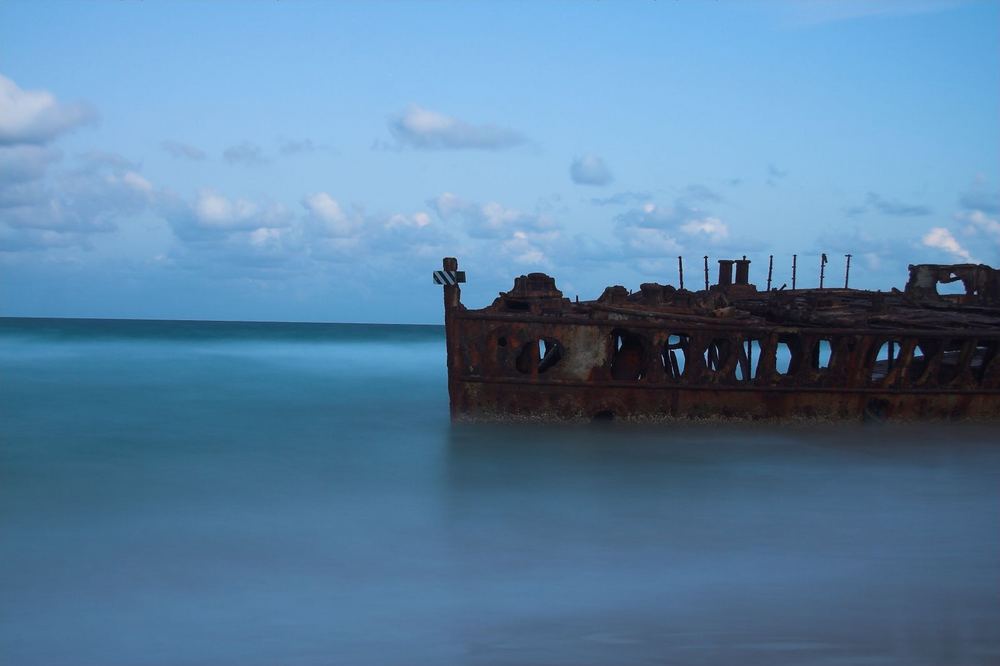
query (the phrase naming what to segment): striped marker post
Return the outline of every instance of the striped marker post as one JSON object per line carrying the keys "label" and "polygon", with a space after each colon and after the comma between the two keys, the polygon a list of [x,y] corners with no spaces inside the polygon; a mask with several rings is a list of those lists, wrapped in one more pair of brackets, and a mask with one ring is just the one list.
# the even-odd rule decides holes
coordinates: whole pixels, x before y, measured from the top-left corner
{"label": "striped marker post", "polygon": [[460,291],[458,284],[466,282],[465,271],[458,271],[458,262],[456,258],[449,257],[442,260],[442,270],[433,271],[433,283],[443,285],[444,299],[444,303],[446,310],[457,307],[460,299]]}
{"label": "striped marker post", "polygon": [[446,285],[453,285],[466,282],[465,271],[460,271],[441,270],[433,272],[433,280],[435,284]]}
{"label": "striped marker post", "polygon": [[455,316],[460,306],[460,289],[459,284],[466,282],[465,271],[458,271],[458,259],[453,257],[445,257],[442,262],[442,270],[433,272],[433,283],[443,285],[444,317],[445,325],[447,356],[449,367],[449,385],[450,407],[452,416],[456,416],[456,384],[453,378],[460,369],[461,362],[457,351],[455,335]]}

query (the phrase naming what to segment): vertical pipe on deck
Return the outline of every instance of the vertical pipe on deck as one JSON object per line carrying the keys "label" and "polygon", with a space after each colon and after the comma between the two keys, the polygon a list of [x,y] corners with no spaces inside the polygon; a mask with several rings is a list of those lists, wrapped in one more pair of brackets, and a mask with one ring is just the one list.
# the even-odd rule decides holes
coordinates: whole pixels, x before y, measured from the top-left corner
{"label": "vertical pipe on deck", "polygon": [[683,272],[683,266],[682,257],[678,255],[679,286],[679,288],[683,290],[684,289]]}
{"label": "vertical pipe on deck", "polygon": [[720,286],[727,286],[732,284],[733,280],[733,268],[734,260],[718,260],[719,265],[718,284]]}
{"label": "vertical pipe on deck", "polygon": [[852,254],[845,254],[846,260],[845,276],[844,289],[848,289],[850,266]]}
{"label": "vertical pipe on deck", "polygon": [[771,290],[772,277],[773,267],[773,255],[769,255],[769,265],[767,279],[767,291]]}
{"label": "vertical pipe on deck", "polygon": [[793,254],[792,271],[792,289],[795,290],[796,288],[796,281],[797,259],[797,255]]}
{"label": "vertical pipe on deck", "polygon": [[749,266],[751,261],[746,259],[746,255],[743,255],[742,259],[735,261],[736,267],[735,284],[740,285],[749,285]]}

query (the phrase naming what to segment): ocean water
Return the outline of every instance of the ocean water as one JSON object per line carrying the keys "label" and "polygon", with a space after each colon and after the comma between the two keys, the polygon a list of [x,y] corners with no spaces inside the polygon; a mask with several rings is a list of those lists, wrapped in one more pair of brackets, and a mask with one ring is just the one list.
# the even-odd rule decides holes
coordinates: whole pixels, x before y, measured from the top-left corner
{"label": "ocean water", "polygon": [[305,665],[870,664],[1000,664],[1000,434],[996,427],[956,424],[928,426],[809,426],[451,425],[447,411],[443,331],[438,327],[0,319],[0,665]]}

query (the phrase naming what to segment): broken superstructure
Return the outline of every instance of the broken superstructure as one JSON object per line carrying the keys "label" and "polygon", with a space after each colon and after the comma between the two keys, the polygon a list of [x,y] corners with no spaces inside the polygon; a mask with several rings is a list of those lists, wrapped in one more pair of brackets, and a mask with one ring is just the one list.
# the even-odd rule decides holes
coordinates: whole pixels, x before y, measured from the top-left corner
{"label": "broken superstructure", "polygon": [[[704,291],[649,282],[633,293],[621,286],[608,287],[597,300],[573,302],[563,296],[552,277],[538,272],[521,276],[488,307],[472,311],[461,304],[459,282],[465,281],[455,259],[447,258],[434,280],[444,285],[449,390],[452,417],[495,418],[799,418],[1000,418],[1000,271],[984,265],[912,265],[905,291],[878,292],[844,288],[758,290],[749,280],[750,260],[720,260],[717,284],[709,285],[706,257]],[[937,285],[959,281],[964,285],[964,294],[939,295]]]}

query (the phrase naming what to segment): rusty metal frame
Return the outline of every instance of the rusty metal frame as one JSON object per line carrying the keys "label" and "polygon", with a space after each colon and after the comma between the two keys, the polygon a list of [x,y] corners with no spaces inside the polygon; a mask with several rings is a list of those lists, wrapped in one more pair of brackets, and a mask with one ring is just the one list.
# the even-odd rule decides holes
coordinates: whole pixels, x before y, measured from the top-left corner
{"label": "rusty metal frame", "polygon": [[[609,287],[598,300],[572,303],[563,297],[552,278],[539,272],[520,277],[487,308],[471,311],[461,304],[459,285],[444,286],[450,400],[453,417],[546,418],[590,418],[609,415],[633,419],[692,418],[863,418],[997,418],[1000,414],[1000,290],[1000,272],[985,266],[913,266],[905,293],[834,289],[758,292],[748,279],[749,260],[720,261],[720,283],[698,293],[650,283],[631,294],[622,287]],[[947,280],[956,275],[972,288],[965,297],[942,297],[928,287],[929,276]],[[786,373],[777,370],[778,345],[794,346]],[[830,344],[827,365],[819,365],[823,340]],[[457,260],[445,259],[444,270],[457,270]],[[684,368],[674,376],[678,354],[683,354]],[[878,358],[884,346],[890,351],[885,360]],[[736,263],[736,281],[727,279]],[[669,343],[678,334],[685,343]]]}

